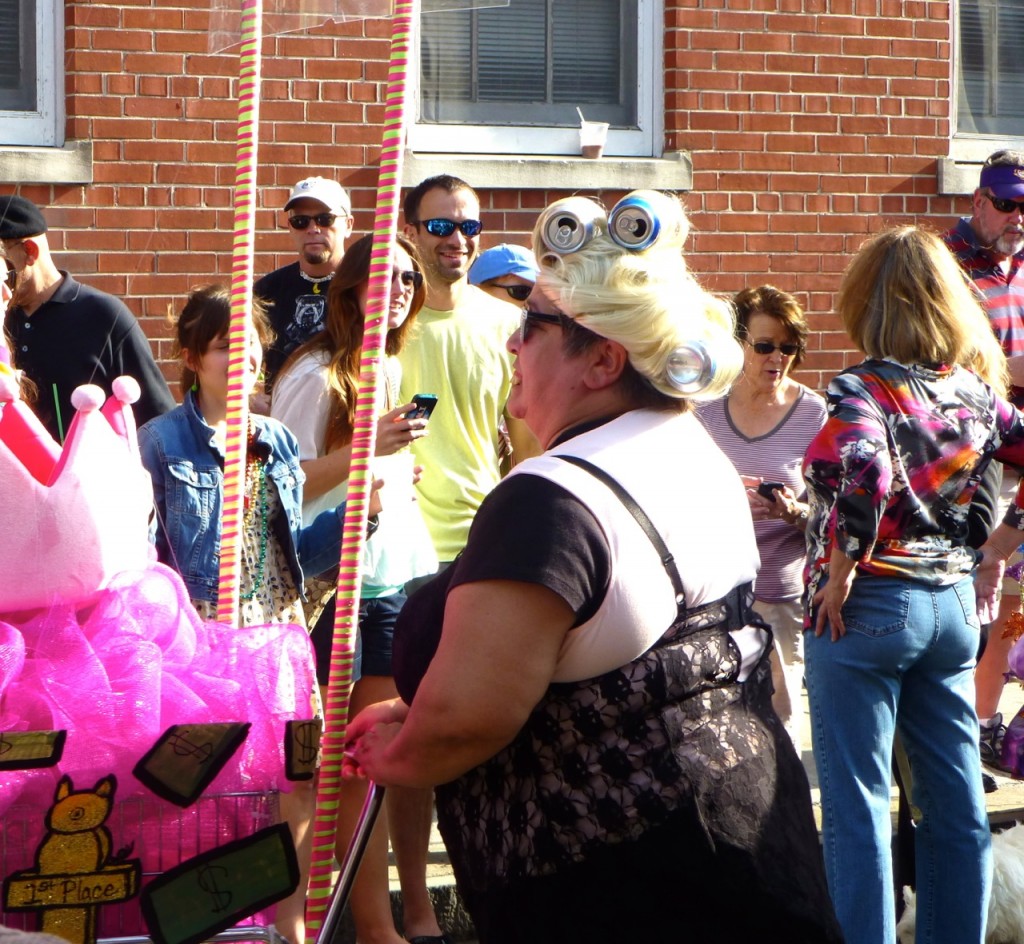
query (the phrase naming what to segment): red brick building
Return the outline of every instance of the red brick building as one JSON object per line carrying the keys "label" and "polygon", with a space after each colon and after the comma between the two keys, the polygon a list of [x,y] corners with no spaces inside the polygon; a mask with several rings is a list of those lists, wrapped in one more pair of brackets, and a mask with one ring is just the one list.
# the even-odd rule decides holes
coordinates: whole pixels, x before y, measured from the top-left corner
{"label": "red brick building", "polygon": [[[524,242],[539,207],[571,191],[613,197],[636,186],[681,191],[695,224],[687,255],[708,286],[724,293],[766,280],[795,293],[810,313],[815,335],[802,379],[818,388],[855,355],[831,311],[834,293],[849,255],[868,234],[891,222],[916,220],[944,228],[967,210],[981,160],[996,147],[1020,145],[1024,131],[1024,99],[1018,41],[999,47],[998,35],[1020,37],[1024,14],[1013,0],[511,0],[508,9],[424,15],[417,36],[417,75],[405,183],[442,171],[462,176],[482,193],[485,247],[506,238]],[[0,60],[0,192],[18,191],[46,207],[60,266],[127,300],[166,360],[165,310],[194,286],[230,274],[238,51],[210,52],[210,0],[37,0],[35,23],[26,0],[14,0],[16,18]],[[267,36],[264,42],[256,274],[291,259],[280,208],[290,184],[312,172],[335,176],[353,192],[357,233],[372,226],[390,30],[388,19],[368,19]],[[579,157],[575,108],[613,125],[604,158],[592,162]]]}

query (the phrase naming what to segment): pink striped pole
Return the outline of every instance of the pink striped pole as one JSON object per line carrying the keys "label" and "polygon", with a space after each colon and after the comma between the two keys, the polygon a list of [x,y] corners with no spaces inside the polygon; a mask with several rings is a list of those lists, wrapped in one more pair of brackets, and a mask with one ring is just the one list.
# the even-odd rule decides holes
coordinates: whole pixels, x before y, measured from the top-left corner
{"label": "pink striped pole", "polygon": [[231,626],[238,623],[240,571],[240,556],[248,425],[248,394],[245,381],[248,368],[247,322],[252,302],[253,263],[253,236],[255,228],[255,190],[260,94],[262,28],[262,0],[241,0],[241,37],[239,96],[234,203],[234,226],[229,343],[227,419],[220,563],[217,610],[217,621]]}
{"label": "pink striped pole", "polygon": [[329,902],[343,751],[348,715],[348,702],[352,681],[353,643],[361,584],[360,573],[372,476],[370,468],[376,433],[376,388],[386,332],[407,118],[408,63],[412,30],[418,19],[418,0],[396,0],[392,24],[391,48],[378,191],[371,256],[369,286],[352,449],[352,458],[338,582],[338,593],[327,697],[322,766],[320,770],[313,840],[313,853],[306,913],[307,933],[318,934]]}

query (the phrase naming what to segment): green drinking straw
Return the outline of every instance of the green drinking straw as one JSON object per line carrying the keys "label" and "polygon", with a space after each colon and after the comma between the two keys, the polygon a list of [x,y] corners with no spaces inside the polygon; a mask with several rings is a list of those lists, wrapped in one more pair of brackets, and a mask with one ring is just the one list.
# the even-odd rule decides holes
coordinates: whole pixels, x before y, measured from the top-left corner
{"label": "green drinking straw", "polygon": [[57,387],[56,382],[52,386],[53,397],[55,406],[59,437],[60,442],[63,446],[64,440],[64,433]]}

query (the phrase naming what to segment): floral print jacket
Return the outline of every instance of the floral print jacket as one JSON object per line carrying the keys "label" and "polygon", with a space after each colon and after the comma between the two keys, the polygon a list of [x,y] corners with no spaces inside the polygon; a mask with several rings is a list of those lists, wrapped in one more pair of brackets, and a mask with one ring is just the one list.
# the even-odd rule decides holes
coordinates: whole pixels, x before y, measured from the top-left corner
{"label": "floral print jacket", "polygon": [[[811,507],[807,536],[808,554],[805,576],[807,609],[827,571],[833,542],[857,564],[858,573],[917,580],[933,584],[952,584],[972,571],[978,553],[966,546],[967,511],[985,468],[993,459],[1024,469],[1024,415],[970,371],[959,367],[904,365],[891,360],[869,359],[837,375],[826,392],[828,420],[808,447],[803,465]],[[1024,532],[1024,495],[1020,492],[1003,520]]]}

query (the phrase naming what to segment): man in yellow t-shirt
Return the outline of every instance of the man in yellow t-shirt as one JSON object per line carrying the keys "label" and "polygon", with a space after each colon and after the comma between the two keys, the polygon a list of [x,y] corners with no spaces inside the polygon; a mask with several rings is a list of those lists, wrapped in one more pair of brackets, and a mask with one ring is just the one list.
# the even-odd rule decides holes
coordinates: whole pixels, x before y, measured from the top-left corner
{"label": "man in yellow t-shirt", "polygon": [[[499,482],[500,426],[510,388],[512,358],[504,346],[510,334],[519,327],[519,312],[470,284],[466,275],[477,253],[477,238],[481,231],[479,198],[466,182],[446,174],[426,179],[408,193],[404,205],[406,235],[416,244],[426,276],[427,298],[400,356],[402,367],[401,402],[408,402],[419,392],[439,397],[428,427],[430,434],[412,443],[416,459],[424,471],[418,487],[421,508],[443,568],[464,547],[472,520],[485,495]],[[537,452],[535,443],[522,425],[506,417],[518,459]]]}

